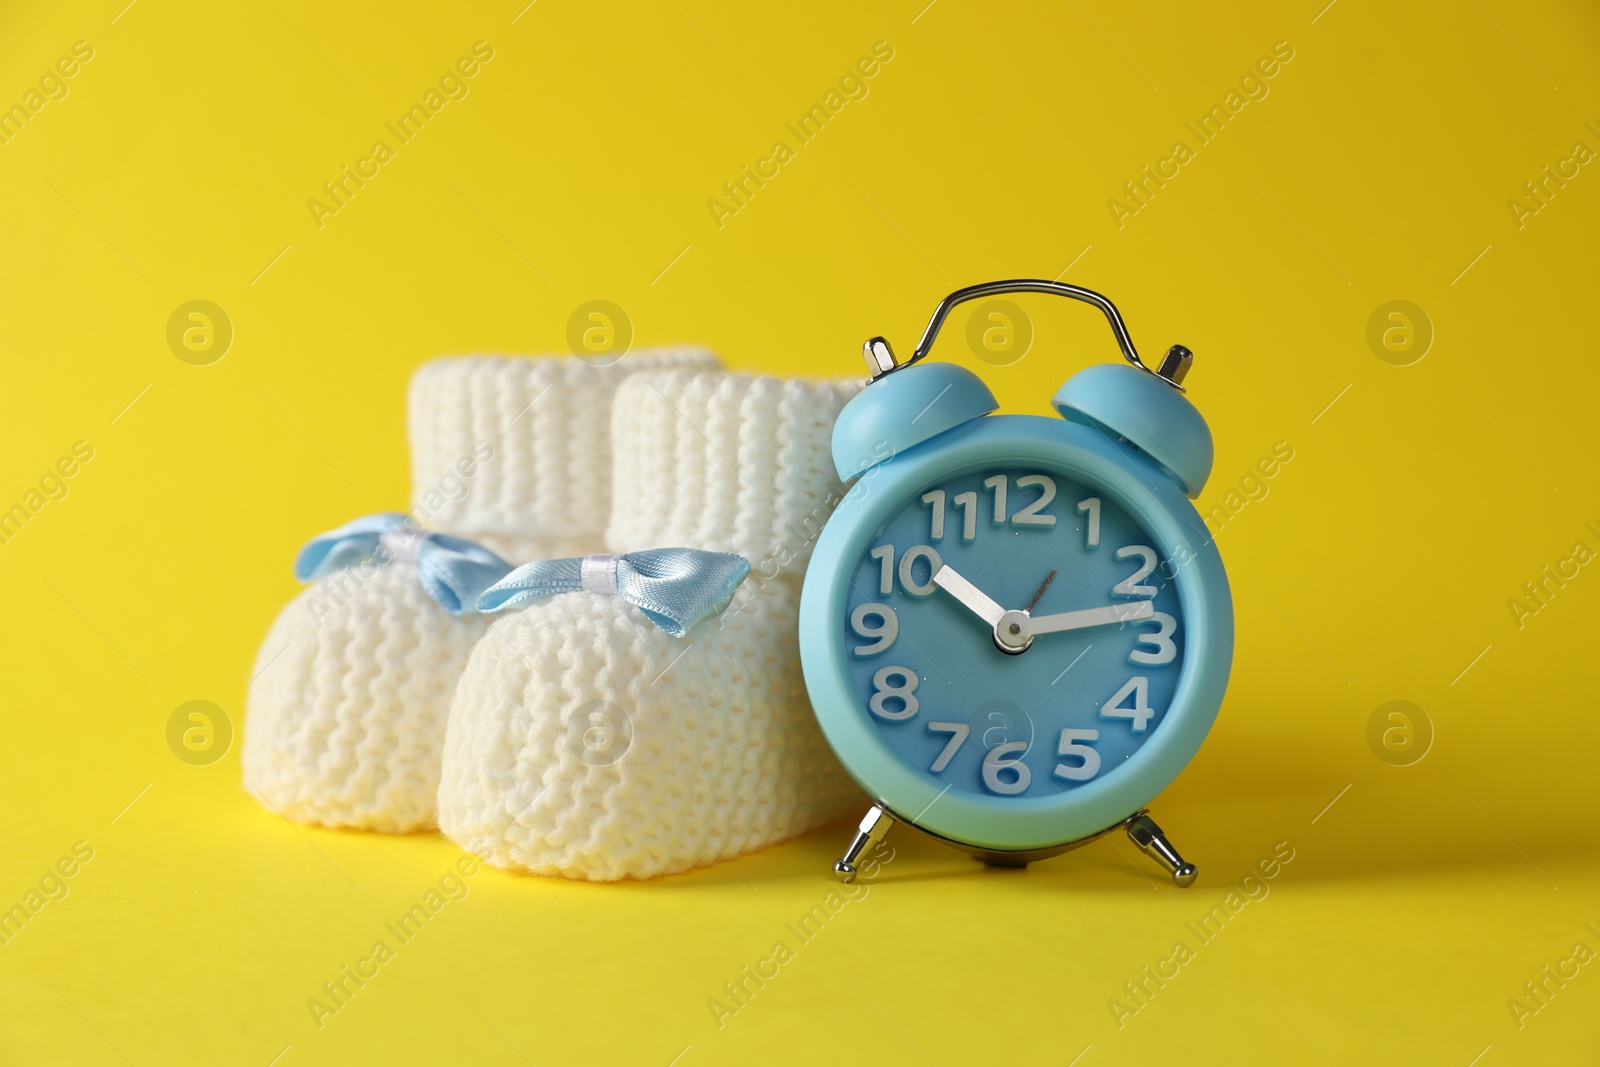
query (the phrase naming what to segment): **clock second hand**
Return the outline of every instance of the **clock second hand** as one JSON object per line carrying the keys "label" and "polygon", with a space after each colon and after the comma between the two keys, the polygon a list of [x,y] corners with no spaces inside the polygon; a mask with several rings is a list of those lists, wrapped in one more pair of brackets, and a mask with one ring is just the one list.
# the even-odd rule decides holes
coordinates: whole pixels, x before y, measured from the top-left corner
{"label": "clock second hand", "polygon": [[1044,593],[1057,575],[1057,569],[1052,568],[1023,609],[1024,613],[1030,614]]}

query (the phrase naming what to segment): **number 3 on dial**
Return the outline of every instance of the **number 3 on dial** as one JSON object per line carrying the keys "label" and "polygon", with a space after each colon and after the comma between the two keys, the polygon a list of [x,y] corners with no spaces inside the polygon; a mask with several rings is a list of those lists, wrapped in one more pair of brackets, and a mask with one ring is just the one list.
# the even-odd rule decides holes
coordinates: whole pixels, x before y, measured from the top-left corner
{"label": "number 3 on dial", "polygon": [[1176,629],[1176,619],[1169,612],[1152,612],[1151,618],[1132,624],[1137,627],[1152,622],[1160,626],[1156,633],[1136,633],[1136,644],[1148,648],[1136,648],[1129,653],[1128,662],[1154,666],[1170,664],[1176,658],[1176,645],[1172,639]]}

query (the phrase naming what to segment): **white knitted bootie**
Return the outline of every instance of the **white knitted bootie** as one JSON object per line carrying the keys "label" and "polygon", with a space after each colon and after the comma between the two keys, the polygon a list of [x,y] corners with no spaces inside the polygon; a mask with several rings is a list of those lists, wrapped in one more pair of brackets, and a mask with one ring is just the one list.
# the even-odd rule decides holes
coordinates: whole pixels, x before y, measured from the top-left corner
{"label": "white knitted bootie", "polygon": [[[441,541],[395,536],[417,526],[405,527],[338,548],[337,562],[280,613],[261,648],[250,682],[242,752],[244,784],[270,808],[297,822],[399,832],[433,827],[445,720],[455,684],[487,622],[471,608],[478,591],[453,573],[432,586],[461,612],[455,615],[426,590],[418,562],[430,553],[437,565]],[[612,400],[619,385],[638,370],[717,366],[716,357],[693,349],[635,353],[605,367],[570,358],[451,357],[426,363],[413,378],[408,402],[414,483],[412,519],[499,551],[502,571],[529,559],[566,555],[599,542],[609,510],[611,473],[609,425]],[[486,584],[499,575],[483,570],[464,580]]]}
{"label": "white knitted bootie", "polygon": [[680,546],[743,555],[753,568],[725,610],[676,638],[616,592],[615,564],[602,556],[584,561],[582,590],[538,599],[495,620],[473,652],[452,702],[439,795],[439,824],[447,836],[496,865],[590,880],[652,877],[730,859],[806,831],[856,809],[863,801],[828,749],[807,702],[798,656],[797,618],[800,577],[816,536],[842,492],[830,456],[831,423],[859,385],[712,373],[638,374],[619,389],[612,420],[615,495],[606,546],[619,553]]}

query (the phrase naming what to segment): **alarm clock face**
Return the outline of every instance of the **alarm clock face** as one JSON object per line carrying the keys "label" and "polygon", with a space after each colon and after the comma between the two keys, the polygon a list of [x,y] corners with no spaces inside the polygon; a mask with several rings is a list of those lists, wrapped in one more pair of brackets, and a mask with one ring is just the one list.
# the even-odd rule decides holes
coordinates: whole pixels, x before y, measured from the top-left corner
{"label": "alarm clock face", "polygon": [[893,511],[856,561],[839,625],[857,710],[908,768],[953,790],[1020,805],[1073,792],[1117,774],[1161,731],[1183,667],[1186,629],[1172,567],[1151,535],[1105,490],[1048,465],[996,466],[919,486]]}

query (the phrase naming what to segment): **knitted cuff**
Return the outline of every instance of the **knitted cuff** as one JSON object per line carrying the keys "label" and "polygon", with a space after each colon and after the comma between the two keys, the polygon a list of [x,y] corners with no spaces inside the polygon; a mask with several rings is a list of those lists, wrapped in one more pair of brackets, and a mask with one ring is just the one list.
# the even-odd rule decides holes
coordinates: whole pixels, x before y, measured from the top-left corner
{"label": "knitted cuff", "polygon": [[619,388],[614,404],[612,426],[614,503],[605,541],[613,552],[676,545],[736,553],[747,557],[758,575],[803,571],[819,532],[844,492],[831,458],[831,429],[839,411],[861,388],[859,381],[803,380],[703,371],[681,370],[634,375]]}
{"label": "knitted cuff", "polygon": [[617,387],[636,371],[680,368],[712,369],[719,365],[715,355],[693,348],[641,350],[605,367],[569,357],[454,357],[433,360],[416,370],[409,389],[409,414],[413,480],[413,515],[424,524],[484,543],[518,564],[543,555],[591,552],[600,544],[611,503],[612,455],[610,435],[611,402]]}

